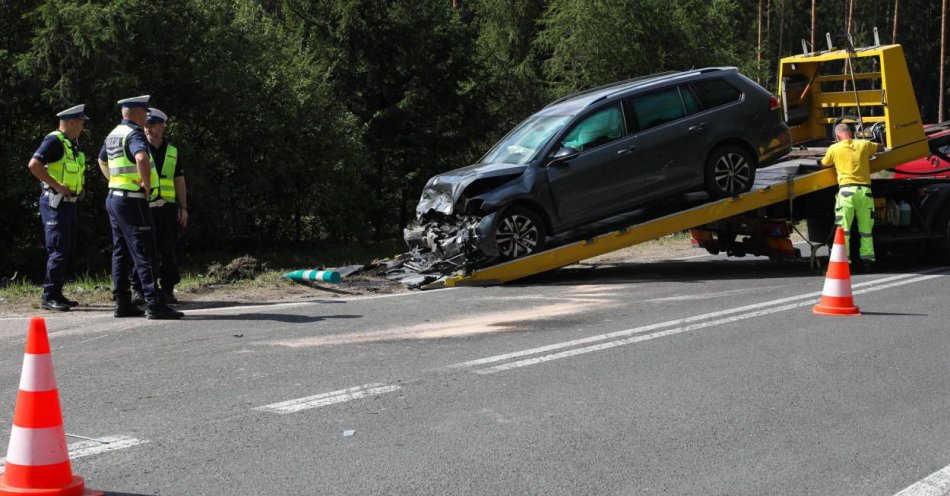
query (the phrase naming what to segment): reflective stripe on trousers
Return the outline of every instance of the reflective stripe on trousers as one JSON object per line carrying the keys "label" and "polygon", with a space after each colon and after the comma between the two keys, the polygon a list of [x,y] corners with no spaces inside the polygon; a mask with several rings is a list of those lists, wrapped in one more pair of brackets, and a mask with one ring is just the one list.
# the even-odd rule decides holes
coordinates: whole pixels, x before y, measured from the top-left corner
{"label": "reflective stripe on trousers", "polygon": [[835,213],[835,224],[843,228],[845,235],[845,246],[850,257],[849,244],[852,221],[857,220],[857,225],[860,236],[860,256],[862,260],[875,260],[872,234],[874,205],[872,193],[870,188],[861,186],[847,186],[840,188],[836,196]]}

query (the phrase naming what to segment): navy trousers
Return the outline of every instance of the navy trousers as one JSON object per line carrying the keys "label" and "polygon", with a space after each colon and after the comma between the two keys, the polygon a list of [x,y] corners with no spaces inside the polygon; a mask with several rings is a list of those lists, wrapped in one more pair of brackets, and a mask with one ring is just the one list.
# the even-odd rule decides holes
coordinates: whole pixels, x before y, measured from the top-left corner
{"label": "navy trousers", "polygon": [[112,275],[114,287],[114,295],[117,299],[130,297],[130,275],[133,269],[141,282],[144,295],[149,307],[156,307],[158,303],[152,265],[155,258],[156,248],[153,223],[147,199],[130,198],[122,196],[110,191],[106,200],[106,209],[109,214],[113,238]]}
{"label": "navy trousers", "polygon": [[[172,292],[174,287],[180,280],[176,251],[176,247],[180,232],[178,220],[178,204],[168,203],[160,207],[150,208],[155,228],[158,258],[152,264],[157,267],[159,287],[168,293]],[[132,288],[137,291],[141,291],[142,287],[137,275],[132,273]]]}
{"label": "navy trousers", "polygon": [[77,232],[77,212],[76,203],[61,201],[57,209],[49,206],[49,197],[43,193],[39,200],[39,209],[44,226],[45,238],[45,244],[48,256],[43,289],[43,300],[63,298],[63,288],[66,270],[74,255]]}

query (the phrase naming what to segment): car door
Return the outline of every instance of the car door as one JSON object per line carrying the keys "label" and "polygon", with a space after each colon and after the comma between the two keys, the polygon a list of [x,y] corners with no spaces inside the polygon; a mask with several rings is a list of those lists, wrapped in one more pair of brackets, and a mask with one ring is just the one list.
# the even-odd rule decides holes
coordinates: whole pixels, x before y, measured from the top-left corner
{"label": "car door", "polygon": [[627,136],[622,106],[618,101],[591,112],[581,118],[561,136],[555,150],[564,147],[574,148],[579,152],[572,158],[551,161],[547,167],[547,172],[552,200],[562,224],[571,225],[599,219],[604,215],[618,210],[618,202],[622,201],[630,190],[636,188],[638,179],[631,171],[629,164],[631,137]]}
{"label": "car door", "polygon": [[627,103],[631,113],[638,125],[633,142],[638,160],[635,166],[641,182],[640,202],[659,197],[670,192],[688,189],[701,183],[702,162],[701,151],[709,123],[705,121],[698,103],[688,88],[673,86],[630,98]]}

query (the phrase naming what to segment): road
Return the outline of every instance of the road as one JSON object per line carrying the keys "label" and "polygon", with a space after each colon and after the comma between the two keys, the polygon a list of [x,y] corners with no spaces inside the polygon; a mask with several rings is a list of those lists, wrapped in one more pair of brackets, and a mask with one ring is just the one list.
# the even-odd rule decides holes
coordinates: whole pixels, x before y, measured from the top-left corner
{"label": "road", "polygon": [[[504,287],[454,289],[282,305],[195,311],[179,322],[156,322],[74,312],[47,318],[67,432],[108,441],[108,445],[70,437],[74,471],[91,487],[117,495],[350,494],[756,494],[948,494],[950,486],[937,472],[950,465],[950,338],[950,268],[898,264],[852,279],[862,317],[822,317],[811,314],[824,280],[801,262],[777,267],[763,260],[702,257],[688,260],[564,269]],[[0,319],[0,443],[7,444],[24,345],[25,319]]]}

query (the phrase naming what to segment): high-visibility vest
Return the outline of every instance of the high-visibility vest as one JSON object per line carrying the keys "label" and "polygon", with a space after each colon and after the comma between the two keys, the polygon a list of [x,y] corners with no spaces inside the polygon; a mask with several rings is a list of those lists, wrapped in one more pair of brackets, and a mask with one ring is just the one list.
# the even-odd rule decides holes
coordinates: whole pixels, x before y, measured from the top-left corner
{"label": "high-visibility vest", "polygon": [[159,191],[158,196],[168,202],[176,203],[176,193],[174,179],[176,171],[178,153],[175,146],[168,144],[166,148],[165,156],[163,166],[158,181]]}
{"label": "high-visibility vest", "polygon": [[[125,153],[126,140],[135,129],[124,124],[120,124],[110,132],[105,142],[108,159],[109,175],[110,173],[108,188],[113,189],[118,189],[130,191],[140,191],[142,179],[135,162],[129,160]],[[158,177],[154,161],[149,152],[151,199],[156,198],[158,193]]]}
{"label": "high-visibility vest", "polygon": [[72,143],[62,132],[57,130],[49,134],[49,136],[56,136],[60,142],[64,150],[63,156],[59,160],[46,164],[47,171],[53,179],[62,184],[66,185],[72,193],[77,194],[81,193],[83,185],[83,177],[85,169],[84,156],[81,152],[77,155]]}

